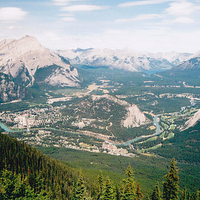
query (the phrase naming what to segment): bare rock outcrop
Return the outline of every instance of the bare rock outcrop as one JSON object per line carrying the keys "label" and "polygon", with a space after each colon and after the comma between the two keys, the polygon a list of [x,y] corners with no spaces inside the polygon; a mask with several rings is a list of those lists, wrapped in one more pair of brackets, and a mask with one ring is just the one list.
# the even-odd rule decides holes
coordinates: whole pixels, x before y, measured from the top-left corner
{"label": "bare rock outcrop", "polygon": [[122,125],[127,128],[140,127],[138,126],[144,125],[150,122],[150,120],[144,115],[145,114],[141,112],[137,105],[133,105],[126,110],[128,110],[127,115],[125,120],[122,120]]}
{"label": "bare rock outcrop", "polygon": [[95,101],[96,101],[102,98],[105,98],[118,104],[122,106],[124,106],[127,111],[127,113],[124,120],[123,118],[121,121],[121,126],[128,128],[138,127],[145,124],[150,123],[150,121],[138,107],[137,105],[128,103],[124,100],[118,99],[117,97],[107,94],[103,95],[92,95],[92,100]]}
{"label": "bare rock outcrop", "polygon": [[184,129],[187,129],[194,126],[200,119],[200,109],[195,113],[196,114],[187,121],[185,123],[186,128]]}

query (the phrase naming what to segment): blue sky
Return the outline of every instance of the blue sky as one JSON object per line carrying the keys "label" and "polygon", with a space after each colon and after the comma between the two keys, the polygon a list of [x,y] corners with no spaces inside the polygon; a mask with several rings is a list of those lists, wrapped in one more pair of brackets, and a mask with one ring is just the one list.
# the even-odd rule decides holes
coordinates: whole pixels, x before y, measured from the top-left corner
{"label": "blue sky", "polygon": [[52,49],[87,48],[100,48],[123,49],[129,48],[137,51],[160,52],[178,51],[179,52],[195,52],[200,50],[200,0],[143,0],[141,1],[135,0],[60,0],[0,0],[0,40],[7,38],[19,38],[25,35],[30,35],[35,37],[45,46]]}

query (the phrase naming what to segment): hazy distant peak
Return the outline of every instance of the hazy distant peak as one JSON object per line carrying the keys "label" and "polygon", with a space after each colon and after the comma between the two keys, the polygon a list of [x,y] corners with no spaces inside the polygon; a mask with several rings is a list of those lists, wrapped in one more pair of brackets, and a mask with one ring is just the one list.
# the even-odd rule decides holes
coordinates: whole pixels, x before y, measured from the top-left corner
{"label": "hazy distant peak", "polygon": [[61,50],[57,53],[70,60],[71,64],[79,64],[92,66],[96,67],[107,66],[112,68],[116,68],[131,71],[158,70],[163,69],[170,69],[184,61],[188,60],[191,54],[187,53],[181,53],[173,52],[161,53],[163,52],[157,53],[139,52],[129,49],[98,49],[88,48],[90,49],[65,50]]}
{"label": "hazy distant peak", "polygon": [[78,53],[76,52],[81,52],[93,50],[93,48],[81,49],[83,48],[76,48],[78,49],[74,49],[73,52]]}
{"label": "hazy distant peak", "polygon": [[200,57],[200,51],[198,51],[192,55],[191,58]]}

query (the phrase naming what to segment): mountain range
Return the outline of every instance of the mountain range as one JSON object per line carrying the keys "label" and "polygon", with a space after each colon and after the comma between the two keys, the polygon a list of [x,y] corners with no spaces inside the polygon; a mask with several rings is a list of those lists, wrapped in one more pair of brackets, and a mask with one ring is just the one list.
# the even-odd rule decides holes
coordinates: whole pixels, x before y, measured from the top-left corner
{"label": "mountain range", "polygon": [[180,64],[185,61],[189,60],[193,55],[189,53],[176,53],[178,52],[160,53],[137,52],[129,49],[120,50],[102,49],[94,49],[91,48],[89,49],[64,50],[56,51],[61,55],[67,59],[73,64],[89,65],[95,67],[107,66],[111,68],[124,69],[122,70],[134,71],[139,72],[137,71],[158,70],[166,70],[171,69],[175,66]]}
{"label": "mountain range", "polygon": [[157,70],[168,70],[173,76],[180,71],[187,70],[199,70],[200,62],[200,51],[194,54],[186,53],[178,53],[174,52],[166,53],[156,53],[138,52],[128,49],[121,50],[101,49],[95,49],[91,48],[87,49],[65,50],[60,50],[55,52],[48,49],[41,45],[36,38],[30,36],[26,36],[17,40],[13,39],[7,40],[7,39],[0,41],[0,76],[1,74],[0,83],[0,101],[4,102],[26,97],[26,88],[34,86],[51,87],[79,87],[80,80],[78,72],[76,68],[71,65],[75,64],[86,65],[94,67],[109,67],[113,69],[120,69],[135,72]]}
{"label": "mountain range", "polygon": [[188,60],[187,60],[179,65],[178,64],[175,68],[174,66],[174,70],[189,70],[194,69],[192,70],[196,69],[200,69],[200,54],[198,55],[196,56],[198,57],[193,57]]}

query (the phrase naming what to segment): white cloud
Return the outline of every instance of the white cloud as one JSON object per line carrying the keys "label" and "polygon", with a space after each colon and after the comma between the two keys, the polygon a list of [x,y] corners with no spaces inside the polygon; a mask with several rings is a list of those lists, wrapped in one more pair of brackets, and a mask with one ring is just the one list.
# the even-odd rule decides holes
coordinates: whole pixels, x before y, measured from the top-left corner
{"label": "white cloud", "polygon": [[162,24],[170,25],[171,24],[191,24],[195,22],[192,18],[186,17],[180,17],[176,18],[172,20],[164,20],[163,19]]}
{"label": "white cloud", "polygon": [[84,5],[75,5],[62,8],[62,11],[76,12],[83,11],[91,11],[102,10],[108,8],[108,6],[102,6],[90,5],[86,5],[82,4]]}
{"label": "white cloud", "polygon": [[192,13],[198,9],[198,7],[196,7],[193,3],[185,1],[183,2],[175,2],[170,4],[170,7],[165,10],[165,11],[168,15],[179,16],[184,16],[192,14]]}
{"label": "white cloud", "polygon": [[174,22],[177,23],[184,23],[188,24],[196,22],[194,20],[188,17],[179,17],[175,19]]}
{"label": "white cloud", "polygon": [[135,17],[136,18],[124,19],[119,19],[115,21],[117,22],[121,22],[122,23],[126,22],[141,21],[152,20],[153,19],[162,18],[162,15],[156,14],[142,14]]}
{"label": "white cloud", "polygon": [[60,6],[65,6],[72,2],[80,1],[82,0],[53,0],[54,4]]}
{"label": "white cloud", "polygon": [[174,0],[146,0],[144,1],[138,1],[130,2],[122,3],[117,6],[121,7],[125,7],[138,6],[146,5],[161,4],[166,2],[170,2]]}
{"label": "white cloud", "polygon": [[77,20],[73,17],[65,17],[61,19],[61,21],[72,22],[76,21]]}
{"label": "white cloud", "polygon": [[[129,29],[131,28],[123,29],[108,29],[104,32],[100,32],[83,34],[80,31],[75,34],[70,33],[67,31],[63,32],[58,29],[46,30],[46,29],[38,31],[34,29],[35,30],[27,33],[28,34],[33,35],[39,39],[42,43],[42,44],[48,48],[55,49],[74,49],[78,47],[83,48],[104,48],[119,49],[128,48],[133,49],[137,51],[162,52],[174,51],[183,52],[194,52],[199,50],[200,38],[200,30],[194,31],[189,29],[184,31],[182,30],[171,29],[167,27],[156,26],[152,28],[140,29]],[[13,38],[22,37],[24,34],[19,30],[9,30],[2,35],[0,31],[0,39],[4,39],[6,37]]]}
{"label": "white cloud", "polygon": [[[116,30],[108,30],[102,35],[98,37],[96,35],[96,40],[92,37],[88,38],[88,44],[91,44],[93,40],[93,46],[91,45],[90,47],[94,47],[94,44],[99,46],[101,48],[105,48],[105,47],[109,48],[120,49],[127,47],[138,51],[161,52],[167,51],[188,52],[193,52],[199,50],[200,36],[199,38],[200,31],[191,31],[189,30],[184,32],[182,31],[173,30],[165,28],[156,27],[153,29],[138,29]],[[97,37],[99,40],[101,41],[97,41]],[[84,46],[87,47],[89,46]]]}
{"label": "white cloud", "polygon": [[20,26],[10,26],[6,29],[13,30],[17,30],[18,28],[18,30],[23,28]]}
{"label": "white cloud", "polygon": [[63,14],[59,14],[59,16],[64,17],[73,17],[75,15],[71,13],[61,13]]}
{"label": "white cloud", "polygon": [[4,8],[0,8],[0,21],[10,22],[23,20],[24,18],[27,14],[28,13],[24,11],[20,8],[14,7],[2,7]]}

